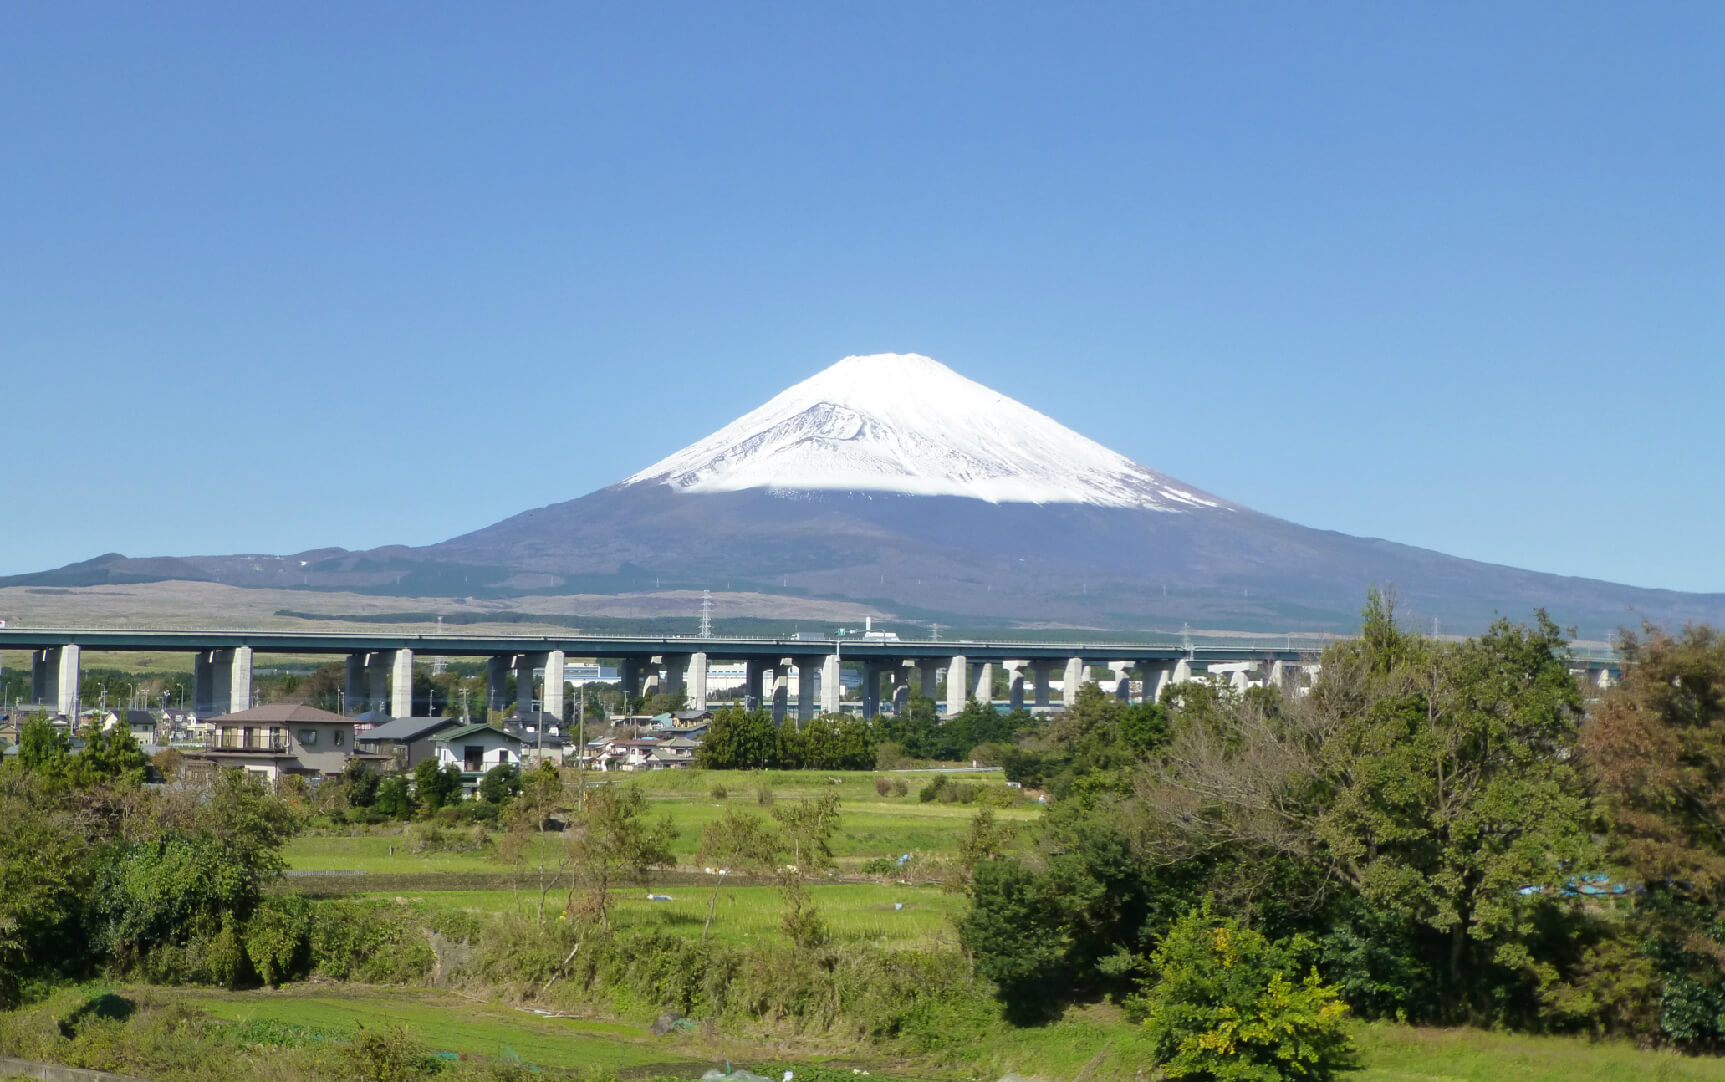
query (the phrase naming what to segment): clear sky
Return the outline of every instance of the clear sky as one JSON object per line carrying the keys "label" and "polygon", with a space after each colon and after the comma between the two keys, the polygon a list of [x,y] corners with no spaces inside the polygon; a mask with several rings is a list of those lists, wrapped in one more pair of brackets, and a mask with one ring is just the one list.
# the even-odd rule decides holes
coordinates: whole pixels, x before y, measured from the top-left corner
{"label": "clear sky", "polygon": [[19,3],[0,5],[0,394],[6,437],[0,574],[37,570],[109,551],[153,556],[432,542],[618,481],[848,353],[925,352],[1159,471],[1285,519],[1530,568],[1692,590],[1725,588],[1725,3],[1690,3],[709,3]]}

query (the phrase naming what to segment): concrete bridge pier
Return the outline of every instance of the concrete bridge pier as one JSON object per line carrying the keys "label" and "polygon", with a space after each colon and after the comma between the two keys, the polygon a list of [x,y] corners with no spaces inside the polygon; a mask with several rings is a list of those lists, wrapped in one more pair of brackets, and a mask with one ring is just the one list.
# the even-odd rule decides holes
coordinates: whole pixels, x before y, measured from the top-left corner
{"label": "concrete bridge pier", "polygon": [[566,656],[564,651],[554,650],[542,655],[543,680],[542,705],[543,711],[560,720],[564,717],[566,706],[566,681],[565,668]]}
{"label": "concrete bridge pier", "polygon": [[687,699],[687,683],[688,655],[667,654],[662,656],[662,675],[660,687],[663,692],[673,695],[682,694]]}
{"label": "concrete bridge pier", "polygon": [[70,717],[78,708],[78,691],[80,680],[80,659],[81,649],[76,643],[63,646],[43,648],[31,652],[32,698],[37,705],[50,706],[58,713]]}
{"label": "concrete bridge pier", "polygon": [[644,664],[643,659],[636,657],[624,657],[619,660],[619,675],[620,685],[625,701],[624,708],[626,712],[632,712],[637,699],[643,695],[643,676]]}
{"label": "concrete bridge pier", "polygon": [[411,650],[396,649],[372,652],[368,657],[366,666],[370,685],[369,708],[374,714],[381,712],[391,717],[411,716],[412,696],[413,655]]}
{"label": "concrete bridge pier", "polygon": [[1177,684],[1192,681],[1194,672],[1194,668],[1190,659],[1182,658],[1175,663],[1172,682]]}
{"label": "concrete bridge pier", "polygon": [[917,685],[917,693],[920,697],[928,699],[932,702],[937,700],[939,676],[939,662],[931,659],[926,659],[917,661],[916,670],[918,674]]}
{"label": "concrete bridge pier", "polygon": [[839,713],[841,709],[842,687],[842,661],[837,653],[823,657],[820,672],[820,709],[822,713],[831,714]]}
{"label": "concrete bridge pier", "polygon": [[976,667],[976,678],[974,688],[974,697],[978,703],[987,706],[991,706],[993,702],[993,687],[994,667],[992,662],[983,662]]}
{"label": "concrete bridge pier", "polygon": [[1143,686],[1143,701],[1147,703],[1159,702],[1164,689],[1174,682],[1176,665],[1172,662],[1154,661],[1141,662],[1139,667]]}
{"label": "concrete bridge pier", "polygon": [[782,726],[787,715],[789,699],[789,659],[779,659],[769,670],[771,678],[771,710],[775,726]]}
{"label": "concrete bridge pier", "polygon": [[1117,701],[1123,704],[1128,704],[1131,700],[1131,678],[1129,672],[1131,662],[1116,661],[1108,663],[1109,668],[1114,680],[1114,695]]}
{"label": "concrete bridge pier", "polygon": [[[210,651],[207,671],[210,682],[210,690],[207,695],[212,711],[219,713],[239,712],[251,707],[252,685],[253,649],[247,645],[233,648]],[[194,698],[198,697],[194,687]]]}
{"label": "concrete bridge pier", "polygon": [[751,658],[745,660],[745,689],[744,705],[746,710],[753,711],[761,708],[763,691],[762,687],[765,674],[767,670],[766,663],[759,659]]}
{"label": "concrete bridge pier", "polygon": [[902,715],[908,710],[910,691],[909,677],[903,662],[891,671],[893,687],[891,700],[894,715]]}
{"label": "concrete bridge pier", "polygon": [[800,725],[812,721],[816,714],[816,696],[817,670],[812,658],[797,658],[797,720]]}
{"label": "concrete bridge pier", "polygon": [[510,669],[511,655],[491,655],[486,660],[487,686],[485,707],[488,714],[493,711],[500,713],[506,709],[507,703],[506,689],[507,677]]}
{"label": "concrete bridge pier", "polygon": [[1050,676],[1053,664],[1044,662],[1033,662],[1030,666],[1034,681],[1034,707],[1045,710],[1051,706],[1051,681]]}
{"label": "concrete bridge pier", "polygon": [[707,709],[708,686],[707,681],[708,655],[704,652],[696,652],[687,656],[683,672],[683,685],[689,709],[699,711]]}
{"label": "concrete bridge pier", "polygon": [[959,713],[965,709],[969,692],[968,660],[964,655],[956,655],[950,659],[947,669],[947,681],[946,712],[949,716]]}
{"label": "concrete bridge pier", "polygon": [[212,651],[200,650],[193,656],[192,695],[192,713],[201,718],[212,716],[217,714],[215,690],[215,667]]}
{"label": "concrete bridge pier", "polygon": [[1009,704],[1010,709],[1014,711],[1022,711],[1025,707],[1025,662],[1009,661],[1003,663],[1008,674]]}
{"label": "concrete bridge pier", "polygon": [[861,689],[864,719],[871,721],[877,716],[880,710],[880,694],[883,669],[879,661],[863,661],[863,677]]}
{"label": "concrete bridge pier", "polygon": [[1069,709],[1076,704],[1079,690],[1089,678],[1088,667],[1081,658],[1068,658],[1063,676],[1063,706]]}

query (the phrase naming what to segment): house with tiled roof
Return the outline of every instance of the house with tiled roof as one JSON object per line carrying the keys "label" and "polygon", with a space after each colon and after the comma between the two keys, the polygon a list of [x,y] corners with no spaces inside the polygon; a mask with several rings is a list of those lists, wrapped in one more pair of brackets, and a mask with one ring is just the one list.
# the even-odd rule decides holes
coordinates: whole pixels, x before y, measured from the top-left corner
{"label": "house with tiled roof", "polygon": [[186,752],[188,759],[220,767],[242,769],[274,780],[286,774],[301,775],[313,780],[340,774],[351,758],[366,758],[378,763],[387,757],[366,754],[357,747],[354,719],[300,704],[273,704],[209,718],[213,733],[205,748]]}

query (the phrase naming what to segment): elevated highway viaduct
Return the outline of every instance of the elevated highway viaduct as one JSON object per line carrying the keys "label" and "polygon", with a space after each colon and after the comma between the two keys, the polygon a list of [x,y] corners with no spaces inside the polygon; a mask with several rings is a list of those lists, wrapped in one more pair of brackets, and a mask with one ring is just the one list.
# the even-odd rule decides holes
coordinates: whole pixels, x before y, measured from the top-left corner
{"label": "elevated highway viaduct", "polygon": [[[944,677],[946,714],[959,712],[970,697],[987,704],[994,699],[996,665],[1004,669],[1011,705],[1052,708],[1056,672],[1062,703],[1069,705],[1094,668],[1108,668],[1116,694],[1123,699],[1156,699],[1165,686],[1208,674],[1240,687],[1267,683],[1293,692],[1317,674],[1320,642],[1298,649],[1289,637],[1226,645],[1108,642],[923,641],[872,639],[487,635],[69,628],[2,628],[0,650],[29,653],[33,702],[67,715],[76,712],[82,652],[184,652],[193,658],[193,713],[206,714],[241,710],[251,704],[252,658],[259,652],[344,658],[347,711],[373,710],[399,716],[411,713],[413,664],[416,657],[482,658],[487,662],[488,708],[504,710],[508,672],[516,674],[517,709],[563,714],[567,657],[615,661],[625,690],[631,697],[652,689],[684,692],[692,708],[706,708],[709,663],[743,663],[747,675],[745,698],[751,708],[768,704],[780,721],[793,714],[801,720],[840,709],[841,671],[846,666],[861,673],[862,711],[870,719],[888,703],[901,710],[911,693],[934,699]],[[1571,662],[1589,680],[1608,683],[1618,672],[1616,660],[1604,655]],[[543,701],[533,700],[534,677],[543,673]]]}

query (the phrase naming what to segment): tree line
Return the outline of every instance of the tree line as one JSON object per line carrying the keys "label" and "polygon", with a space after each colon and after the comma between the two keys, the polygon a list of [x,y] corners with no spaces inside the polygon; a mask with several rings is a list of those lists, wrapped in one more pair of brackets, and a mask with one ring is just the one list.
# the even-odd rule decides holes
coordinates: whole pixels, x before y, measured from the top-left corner
{"label": "tree line", "polygon": [[1565,639],[1543,612],[1528,626],[1501,621],[1467,642],[1434,641],[1397,626],[1391,606],[1374,593],[1365,609],[1362,635],[1324,651],[1321,677],[1304,696],[1195,683],[1169,687],[1159,704],[1125,708],[1089,685],[1075,706],[1009,755],[1008,770],[1057,790],[1032,853],[979,864],[961,937],[1011,1013],[1024,1020],[1049,1016],[1076,999],[1108,995],[1151,1017],[1144,990],[1167,978],[1170,951],[1194,952],[1194,920],[1213,938],[1258,937],[1294,990],[1312,972],[1357,1016],[1625,1035],[1703,1050],[1725,1045],[1725,641],[1712,629],[1624,636],[1624,680],[1589,705],[1568,665]]}

